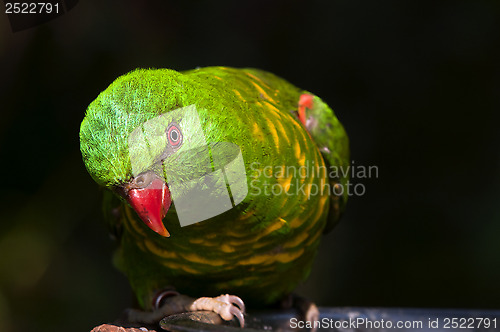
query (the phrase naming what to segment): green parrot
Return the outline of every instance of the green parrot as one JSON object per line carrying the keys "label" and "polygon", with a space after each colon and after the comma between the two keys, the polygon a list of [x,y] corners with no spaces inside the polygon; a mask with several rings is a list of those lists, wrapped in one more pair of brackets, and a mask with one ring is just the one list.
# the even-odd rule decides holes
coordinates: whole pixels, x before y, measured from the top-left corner
{"label": "green parrot", "polygon": [[283,79],[262,70],[221,67],[206,67],[183,72],[166,69],[138,69],[118,78],[89,105],[80,128],[80,145],[84,163],[90,175],[105,191],[104,208],[108,223],[119,243],[114,262],[127,277],[142,309],[149,312],[158,309],[158,293],[172,285],[180,293],[192,297],[211,296],[185,306],[185,310],[213,310],[229,321],[233,315],[242,320],[243,303],[262,306],[278,302],[293,291],[298,284],[307,278],[320,241],[321,234],[335,225],[343,212],[347,198],[348,175],[338,170],[347,168],[349,161],[348,136],[333,112],[319,97],[294,86]]}

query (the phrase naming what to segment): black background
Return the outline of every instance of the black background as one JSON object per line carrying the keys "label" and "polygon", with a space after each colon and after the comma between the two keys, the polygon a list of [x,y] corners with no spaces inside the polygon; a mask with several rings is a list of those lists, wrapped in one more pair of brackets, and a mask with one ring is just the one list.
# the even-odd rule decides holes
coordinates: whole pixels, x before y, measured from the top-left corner
{"label": "black background", "polygon": [[12,33],[6,14],[0,13],[0,120],[0,330],[61,331],[84,331],[114,318],[132,302],[126,279],[110,265],[113,245],[102,222],[98,188],[85,171],[79,151],[79,126],[88,104],[118,76],[138,67],[165,67],[181,70],[210,65],[263,68],[279,75],[299,86],[317,94],[333,107],[350,136],[352,157],[357,165],[378,166],[378,178],[355,180],[366,187],[364,196],[350,198],[344,220],[324,239],[310,279],[298,291],[323,306],[360,306],[500,308],[500,128],[500,1],[367,1],[164,1],[81,1],[67,13],[38,27]]}

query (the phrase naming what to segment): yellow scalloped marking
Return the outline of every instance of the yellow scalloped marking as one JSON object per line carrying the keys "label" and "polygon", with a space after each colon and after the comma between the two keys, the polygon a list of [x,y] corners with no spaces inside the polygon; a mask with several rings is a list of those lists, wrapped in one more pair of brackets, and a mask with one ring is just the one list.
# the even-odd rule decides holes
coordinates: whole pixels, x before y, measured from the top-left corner
{"label": "yellow scalloped marking", "polygon": [[254,265],[263,264],[268,262],[273,261],[273,256],[272,256],[268,254],[263,254],[259,255],[255,255],[250,257],[246,259],[243,259],[238,262],[239,265]]}
{"label": "yellow scalloped marking", "polygon": [[228,253],[232,253],[236,251],[234,247],[229,245],[225,243],[224,243],[220,246],[220,250],[222,250],[224,252]]}
{"label": "yellow scalloped marking", "polygon": [[283,125],[282,126],[282,121],[276,121],[276,126],[281,136],[282,137],[286,140],[287,144],[287,146],[290,145],[291,142],[289,137]]}
{"label": "yellow scalloped marking", "polygon": [[253,216],[254,210],[250,211],[249,211],[244,214],[240,215],[238,219],[238,221],[242,221],[247,219]]}
{"label": "yellow scalloped marking", "polygon": [[295,140],[294,149],[295,158],[298,160],[300,160],[301,156],[301,148],[300,144],[298,140]]}
{"label": "yellow scalloped marking", "polygon": [[295,252],[287,252],[281,253],[275,256],[276,260],[277,261],[283,263],[287,263],[292,261],[296,259],[302,255],[304,251],[304,249],[303,248],[299,248],[301,249]]}
{"label": "yellow scalloped marking", "polygon": [[151,241],[146,240],[144,243],[148,251],[155,255],[159,257],[165,258],[169,258],[173,259],[174,258],[178,258],[177,252],[173,251],[169,251],[161,248],[157,246]]}
{"label": "yellow scalloped marking", "polygon": [[290,189],[292,178],[293,180],[293,174],[289,175],[291,176],[285,177],[277,177],[277,180],[279,184],[280,184],[284,191],[284,192],[288,192],[289,188]]}
{"label": "yellow scalloped marking", "polygon": [[247,72],[246,71],[246,75],[252,78],[256,81],[263,85],[267,88],[269,89],[269,86],[263,81],[258,77],[251,73]]}
{"label": "yellow scalloped marking", "polygon": [[147,237],[147,235],[143,228],[140,227],[140,226],[132,214],[131,210],[132,209],[127,206],[125,206],[126,222],[125,224],[130,231],[132,233],[136,233],[142,236],[143,237]]}
{"label": "yellow scalloped marking", "polygon": [[255,82],[251,82],[257,90],[262,96],[265,100],[272,102],[276,102],[266,93],[267,92]]}
{"label": "yellow scalloped marking", "polygon": [[279,154],[280,147],[279,144],[280,139],[279,138],[278,133],[273,122],[268,118],[266,118],[266,120],[268,124],[269,131],[270,131],[273,138],[275,148]]}
{"label": "yellow scalloped marking", "polygon": [[247,237],[249,238],[241,239],[232,239],[228,241],[228,244],[236,247],[250,244],[256,241],[256,237]]}
{"label": "yellow scalloped marking", "polygon": [[189,241],[190,243],[197,244],[202,244],[204,242],[204,238],[200,238],[202,237],[198,238],[190,238]]}
{"label": "yellow scalloped marking", "polygon": [[262,135],[262,131],[259,125],[255,122],[252,127],[252,132],[255,138],[262,140],[264,139],[264,135]]}
{"label": "yellow scalloped marking", "polygon": [[194,253],[183,253],[181,254],[180,254],[183,258],[191,262],[208,265],[221,266],[227,263],[225,260],[219,259],[209,259],[205,257],[200,256]]}
{"label": "yellow scalloped marking", "polygon": [[275,262],[286,263],[290,262],[296,259],[302,255],[305,249],[301,248],[299,250],[291,252],[283,252],[276,254],[264,254],[256,255],[246,259],[240,260],[237,264],[244,265],[266,265],[271,264]]}
{"label": "yellow scalloped marking", "polygon": [[303,223],[304,222],[304,218],[300,215],[290,221],[289,223],[290,227],[295,229],[296,228],[300,227]]}
{"label": "yellow scalloped marking", "polygon": [[315,242],[322,233],[321,231],[318,231],[315,235],[311,236],[306,243],[306,246],[308,246]]}
{"label": "yellow scalloped marking", "polygon": [[274,115],[279,119],[277,120],[281,120],[282,115],[280,111],[273,103],[269,102],[268,102],[264,105],[273,113],[270,113]]}
{"label": "yellow scalloped marking", "polygon": [[283,248],[292,248],[297,246],[306,240],[309,236],[310,235],[306,232],[300,232],[296,237],[291,240],[287,242],[283,245]]}
{"label": "yellow scalloped marking", "polygon": [[169,269],[172,270],[172,269],[179,270],[183,270],[188,273],[195,274],[199,274],[203,273],[203,272],[196,270],[186,265],[177,263],[170,261],[163,261],[162,264],[163,265]]}
{"label": "yellow scalloped marking", "polygon": [[236,95],[241,101],[246,102],[246,100],[241,94],[238,90],[234,89],[233,90],[233,91]]}
{"label": "yellow scalloped marking", "polygon": [[280,217],[278,217],[278,218],[274,220],[274,222],[264,229],[261,235],[262,237],[266,236],[271,233],[279,229],[285,225],[287,221]]}

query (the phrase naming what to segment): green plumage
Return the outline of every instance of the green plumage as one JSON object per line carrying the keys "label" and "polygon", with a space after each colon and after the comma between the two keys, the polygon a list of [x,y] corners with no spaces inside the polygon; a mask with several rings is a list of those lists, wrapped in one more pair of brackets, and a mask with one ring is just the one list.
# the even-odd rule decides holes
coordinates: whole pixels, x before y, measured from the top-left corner
{"label": "green plumage", "polygon": [[[150,230],[126,203],[107,193],[105,207],[108,212],[108,222],[119,238],[120,246],[116,254],[116,264],[127,276],[143,308],[150,309],[154,292],[172,284],[182,293],[193,296],[214,296],[227,292],[239,296],[247,303],[267,304],[278,300],[291,291],[308,276],[322,233],[337,221],[344,207],[347,194],[333,195],[332,189],[346,184],[347,178],[332,176],[331,168],[348,166],[348,140],[344,130],[329,107],[314,95],[312,107],[306,110],[307,128],[296,117],[300,96],[308,93],[269,73],[253,69],[237,69],[221,67],[207,67],[181,73],[165,69],[137,70],[118,78],[89,106],[80,131],[81,149],[86,168],[97,183],[112,190],[142,172],[151,171],[166,179],[167,184],[183,179],[164,222],[172,237],[165,238]],[[198,165],[215,165],[215,159],[230,162],[235,155],[228,146],[239,146],[247,177],[240,178],[238,184],[248,189],[246,197],[235,207],[215,217],[181,228],[175,208],[176,201],[189,200],[197,179],[205,172]],[[164,128],[170,123],[178,123],[184,137],[179,149],[170,149],[163,133],[148,124],[159,122]],[[179,117],[178,109],[194,110],[199,118]],[[194,205],[194,210],[209,208],[202,204]],[[137,132],[145,138],[139,141],[134,138]]]}

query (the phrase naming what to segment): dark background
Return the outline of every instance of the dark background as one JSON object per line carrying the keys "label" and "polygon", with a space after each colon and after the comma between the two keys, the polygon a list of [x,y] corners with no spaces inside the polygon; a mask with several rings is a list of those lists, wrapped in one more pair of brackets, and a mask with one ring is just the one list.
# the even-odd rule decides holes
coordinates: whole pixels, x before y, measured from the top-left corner
{"label": "dark background", "polygon": [[166,67],[181,70],[210,65],[246,66],[267,69],[322,97],[333,107],[351,138],[352,159],[358,165],[377,165],[380,177],[356,180],[367,188],[365,196],[351,197],[344,220],[325,238],[309,281],[299,291],[323,306],[355,306],[500,308],[500,63],[500,1],[350,1],[80,1],[71,11],[39,27],[13,33],[6,15],[0,12],[0,154],[0,331],[88,331],[94,326],[113,319],[132,302],[126,279],[110,265],[113,245],[102,222],[98,188],[85,171],[79,151],[79,126],[89,103],[118,76],[138,67]]}

